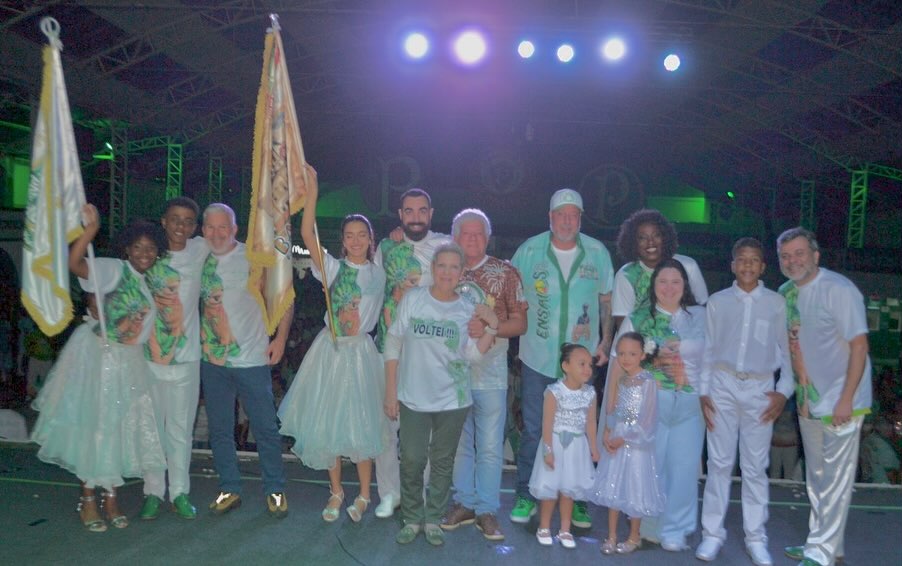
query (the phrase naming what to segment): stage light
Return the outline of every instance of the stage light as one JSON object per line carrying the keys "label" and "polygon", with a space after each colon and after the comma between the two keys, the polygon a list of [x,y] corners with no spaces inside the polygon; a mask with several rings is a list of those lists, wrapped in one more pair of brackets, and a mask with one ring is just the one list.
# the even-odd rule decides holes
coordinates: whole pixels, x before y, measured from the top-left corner
{"label": "stage light", "polygon": [[429,41],[425,35],[419,32],[415,32],[408,35],[404,41],[404,49],[406,54],[413,59],[421,59],[429,52]]}
{"label": "stage light", "polygon": [[575,54],[574,48],[570,45],[565,43],[559,46],[556,52],[557,57],[561,62],[566,63],[570,62],[573,58]]}
{"label": "stage light", "polygon": [[735,193],[732,191],[727,191],[726,194],[729,199],[734,199],[735,197]]}
{"label": "stage light", "polygon": [[524,40],[519,43],[517,50],[522,59],[527,59],[533,56],[535,52],[535,46],[530,40]]}
{"label": "stage light", "polygon": [[458,60],[465,65],[474,65],[481,61],[486,54],[487,50],[487,45],[483,36],[478,32],[474,30],[467,30],[458,35],[453,44],[453,50]]}
{"label": "stage light", "polygon": [[112,151],[113,149],[113,147],[110,142],[105,142],[105,146],[108,150]]}
{"label": "stage light", "polygon": [[666,70],[670,72],[676,71],[679,67],[681,63],[679,56],[675,54],[670,54],[665,57],[663,64]]}
{"label": "stage light", "polygon": [[605,58],[612,61],[618,60],[624,56],[626,52],[626,46],[622,39],[615,37],[608,40],[603,44],[602,53]]}

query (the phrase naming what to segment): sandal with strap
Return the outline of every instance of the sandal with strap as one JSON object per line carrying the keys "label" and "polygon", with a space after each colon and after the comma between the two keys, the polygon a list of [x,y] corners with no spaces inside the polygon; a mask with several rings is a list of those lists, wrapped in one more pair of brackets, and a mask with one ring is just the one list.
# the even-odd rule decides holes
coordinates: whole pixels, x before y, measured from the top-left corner
{"label": "sandal with strap", "polygon": [[601,546],[601,553],[607,555],[612,555],[616,553],[617,544],[615,539],[611,539],[609,538],[604,541]]}
{"label": "sandal with strap", "polygon": [[[106,510],[107,519],[114,528],[121,529],[127,528],[129,525],[128,517],[123,514],[113,516],[111,511],[108,505],[103,505],[105,512]],[[105,492],[102,499],[102,503],[107,503],[112,499],[116,499],[116,493]]]}
{"label": "sandal with strap", "polygon": [[81,496],[76,509],[84,526],[91,532],[96,532],[98,533],[107,531],[107,525],[101,516],[97,505],[95,496]]}
{"label": "sandal with strap", "polygon": [[[338,519],[341,505],[344,499],[344,492],[342,491],[336,494],[330,491],[330,496],[327,502],[327,506],[322,510],[322,518],[327,522],[333,522]],[[333,500],[336,502],[333,508],[332,504]]]}
{"label": "sandal with strap", "polygon": [[365,498],[361,495],[358,495],[355,499],[352,505],[346,508],[346,511],[353,522],[360,522],[370,503],[370,499]]}
{"label": "sandal with strap", "polygon": [[628,554],[633,552],[641,547],[641,538],[637,540],[629,539],[622,543],[617,543],[616,550],[618,554]]}

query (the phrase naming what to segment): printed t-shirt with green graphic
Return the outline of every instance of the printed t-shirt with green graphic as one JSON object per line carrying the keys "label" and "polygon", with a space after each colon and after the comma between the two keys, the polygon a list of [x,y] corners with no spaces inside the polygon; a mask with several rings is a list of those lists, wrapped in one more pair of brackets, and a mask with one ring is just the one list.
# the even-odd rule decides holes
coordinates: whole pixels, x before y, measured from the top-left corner
{"label": "printed t-shirt with green graphic", "polygon": [[582,234],[577,236],[577,254],[569,274],[562,274],[551,244],[551,231],[530,238],[520,246],[511,261],[523,279],[525,297],[528,304],[528,330],[520,339],[520,357],[524,364],[543,375],[559,378],[563,376],[559,363],[560,347],[563,343],[576,341],[593,352],[600,341],[599,296],[610,293],[612,288],[613,270],[608,250],[600,241]]}
{"label": "printed t-shirt with green graphic", "polygon": [[[94,260],[95,271],[89,273],[89,280],[79,278],[80,286],[87,292],[96,293],[98,288],[103,294],[103,310],[105,318],[108,340],[122,344],[143,344],[148,338],[152,329],[156,310],[150,293],[146,285],[144,276],[136,271],[128,261],[110,258],[98,258]],[[99,327],[95,332],[100,335]]]}
{"label": "printed t-shirt with green graphic", "polygon": [[145,346],[145,358],[152,362],[163,365],[169,365],[196,361],[201,358],[200,335],[200,321],[198,305],[200,294],[201,274],[210,249],[202,236],[187,240],[185,249],[177,251],[170,250],[144,274],[157,308],[153,331]]}
{"label": "printed t-shirt with green graphic", "polygon": [[[617,272],[614,277],[613,291],[611,305],[613,316],[627,316],[636,310],[647,309],[649,305],[649,290],[653,268],[647,266],[640,261],[633,261],[622,266]],[[696,261],[687,256],[676,254],[672,257],[681,263],[686,271],[689,281],[690,287],[697,304],[703,305],[707,302],[709,295],[705,281]]]}
{"label": "printed t-shirt with green graphic", "polygon": [[436,247],[451,240],[446,235],[429,231],[423,239],[415,242],[405,238],[400,243],[387,238],[379,243],[373,262],[384,269],[386,277],[383,308],[380,316],[375,345],[380,352],[384,352],[384,337],[393,320],[398,304],[407,290],[417,287],[429,287],[432,283],[431,264]]}
{"label": "printed t-shirt with green graphic", "polygon": [[395,319],[388,332],[402,340],[398,370],[398,400],[410,409],[421,412],[434,412],[458,409],[472,405],[469,362],[479,359],[480,355],[476,347],[476,341],[468,339],[467,325],[475,309],[470,302],[460,297],[450,302],[439,301],[432,296],[428,288],[416,288],[407,292],[398,306]]}
{"label": "printed t-shirt with green graphic", "polygon": [[201,342],[202,360],[215,365],[230,367],[259,367],[267,364],[266,352],[269,342],[259,305],[247,290],[249,267],[244,244],[239,242],[232,250],[222,255],[210,254],[205,261],[201,277]]}
{"label": "printed t-shirt with green graphic", "polygon": [[[805,369],[811,381],[809,392],[799,392],[798,403],[808,402],[808,409],[811,416],[829,420],[840,397],[845,383],[850,353],[849,341],[863,334],[867,335],[868,329],[863,296],[854,284],[847,278],[830,270],[821,267],[813,280],[800,287],[790,280],[779,289],[787,301],[787,320],[791,341],[794,334],[798,336],[798,341]],[[853,399],[853,415],[869,414],[872,404],[872,370],[869,355],[865,362],[864,370]]]}
{"label": "printed t-shirt with green graphic", "polygon": [[[326,253],[325,258],[325,269],[330,288],[330,294],[336,332],[336,336],[353,336],[371,332],[378,320],[382,306],[385,283],[385,275],[383,269],[371,262],[360,265],[356,265],[344,259],[339,260]],[[311,270],[315,278],[322,281],[322,275],[315,267]],[[328,313],[324,317],[324,322],[328,323]]]}
{"label": "printed t-shirt with green graphic", "polygon": [[[509,320],[511,314],[517,313],[525,315],[528,305],[525,300],[522,282],[520,275],[510,262],[486,255],[481,262],[472,268],[465,267],[456,290],[462,297],[475,305],[486,304],[492,307],[500,322]],[[496,337],[494,344],[479,361],[471,364],[471,388],[475,390],[491,390],[506,389],[508,385],[508,375],[507,352],[510,341],[506,338]]]}

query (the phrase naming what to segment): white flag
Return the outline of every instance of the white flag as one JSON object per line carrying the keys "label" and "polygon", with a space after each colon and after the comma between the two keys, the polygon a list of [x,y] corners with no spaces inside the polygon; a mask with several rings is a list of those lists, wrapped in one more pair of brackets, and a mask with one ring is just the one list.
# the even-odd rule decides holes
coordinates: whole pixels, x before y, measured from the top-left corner
{"label": "white flag", "polygon": [[59,52],[61,48],[58,38],[59,24],[51,18],[44,18],[40,26],[51,42],[43,50],[44,64],[40,105],[34,133],[23,248],[22,302],[31,316],[46,335],[54,335],[64,330],[74,316],[69,290],[68,245],[82,233],[81,210],[85,202],[84,190]]}

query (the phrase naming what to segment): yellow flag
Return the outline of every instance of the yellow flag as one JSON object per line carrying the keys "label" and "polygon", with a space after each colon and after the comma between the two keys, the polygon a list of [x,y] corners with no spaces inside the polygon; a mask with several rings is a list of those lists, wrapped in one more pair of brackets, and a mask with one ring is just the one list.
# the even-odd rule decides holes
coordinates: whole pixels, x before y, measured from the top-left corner
{"label": "yellow flag", "polygon": [[256,107],[253,158],[253,185],[247,244],[247,256],[251,267],[248,289],[260,304],[268,332],[272,334],[295,297],[292,283],[291,240],[290,217],[304,206],[304,154],[277,20],[273,16],[273,27],[267,32],[261,81]]}
{"label": "yellow flag", "polygon": [[85,202],[84,190],[59,52],[62,47],[58,39],[59,24],[51,18],[43,18],[40,26],[51,42],[43,50],[43,72],[40,104],[34,133],[23,245],[22,301],[29,314],[45,334],[52,336],[64,330],[73,317],[73,307],[69,292],[68,245],[82,233],[81,210]]}

